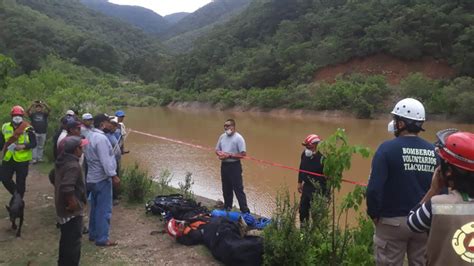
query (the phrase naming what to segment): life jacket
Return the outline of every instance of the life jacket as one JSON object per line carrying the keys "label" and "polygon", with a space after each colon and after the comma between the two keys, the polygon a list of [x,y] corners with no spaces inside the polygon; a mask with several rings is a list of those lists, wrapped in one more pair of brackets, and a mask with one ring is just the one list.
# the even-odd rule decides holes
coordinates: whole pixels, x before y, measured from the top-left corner
{"label": "life jacket", "polygon": [[15,162],[26,162],[32,159],[32,149],[26,149],[17,151],[13,150],[9,150],[8,147],[13,144],[23,144],[25,145],[31,143],[28,135],[28,131],[32,128],[27,122],[23,122],[15,129],[11,122],[3,123],[2,129],[2,133],[4,137],[5,144],[3,148],[3,155],[4,153],[3,161],[9,161],[12,157]]}
{"label": "life jacket", "polygon": [[427,251],[427,265],[473,265],[474,261],[474,202],[467,197],[462,195],[454,189],[447,195],[440,195],[436,196],[431,199],[432,207],[432,219],[431,228],[428,240]]}

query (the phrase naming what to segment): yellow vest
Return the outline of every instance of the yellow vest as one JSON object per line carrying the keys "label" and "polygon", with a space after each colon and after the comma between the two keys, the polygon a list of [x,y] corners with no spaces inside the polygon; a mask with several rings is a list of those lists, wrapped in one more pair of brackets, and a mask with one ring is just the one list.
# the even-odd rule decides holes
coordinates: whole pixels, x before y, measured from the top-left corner
{"label": "yellow vest", "polygon": [[[27,149],[18,151],[11,151],[7,149],[4,155],[3,160],[5,161],[9,161],[13,156],[13,160],[17,162],[23,162],[30,161],[32,158],[32,151],[31,149]],[[13,127],[11,122],[9,122],[2,125],[2,132],[4,137],[5,143],[12,137],[15,129]],[[27,131],[30,127],[26,127],[28,128],[25,128],[24,133],[20,136],[15,144],[26,144],[30,143],[29,137]]]}

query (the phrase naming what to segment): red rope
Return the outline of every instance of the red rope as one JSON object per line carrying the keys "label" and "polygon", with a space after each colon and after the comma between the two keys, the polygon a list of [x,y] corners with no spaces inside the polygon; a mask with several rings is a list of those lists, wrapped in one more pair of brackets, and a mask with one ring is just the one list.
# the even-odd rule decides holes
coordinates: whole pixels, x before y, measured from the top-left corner
{"label": "red rope", "polygon": [[[213,152],[216,151],[212,148],[194,144],[174,139],[156,135],[151,134],[135,130],[129,130],[132,132],[146,136],[159,139],[164,140],[183,145],[207,151],[211,151]],[[295,171],[305,173],[310,175],[323,177],[328,178],[321,174],[292,167],[273,162],[255,158],[248,156],[243,156],[239,158],[255,161],[262,164],[265,164],[281,168]],[[342,179],[342,181],[348,183],[361,186],[367,186],[367,184],[365,183],[353,181],[352,180]]]}

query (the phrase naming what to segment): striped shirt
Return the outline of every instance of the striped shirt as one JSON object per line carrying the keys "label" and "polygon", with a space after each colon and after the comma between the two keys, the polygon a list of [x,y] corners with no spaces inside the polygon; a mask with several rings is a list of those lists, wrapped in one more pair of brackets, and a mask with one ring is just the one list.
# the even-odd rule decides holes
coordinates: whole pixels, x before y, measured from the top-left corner
{"label": "striped shirt", "polygon": [[422,205],[418,204],[414,209],[410,211],[407,222],[410,229],[414,232],[421,233],[425,232],[429,232],[431,226],[432,212],[431,200],[430,200],[425,203],[421,204]]}

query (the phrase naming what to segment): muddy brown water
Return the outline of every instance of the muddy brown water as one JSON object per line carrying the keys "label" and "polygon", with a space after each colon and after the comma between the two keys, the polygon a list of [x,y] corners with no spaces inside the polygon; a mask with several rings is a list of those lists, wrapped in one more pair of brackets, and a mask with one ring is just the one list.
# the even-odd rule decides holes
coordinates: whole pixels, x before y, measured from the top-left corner
{"label": "muddy brown water", "polygon": [[[349,138],[350,143],[365,146],[374,151],[381,142],[393,138],[386,130],[390,115],[386,119],[368,120],[343,117],[286,114],[273,115],[269,113],[237,112],[202,109],[157,108],[132,108],[127,110],[126,124],[128,128],[204,146],[214,148],[218,138],[223,131],[224,121],[228,118],[236,119],[237,129],[246,140],[248,155],[254,157],[298,168],[302,149],[301,142],[310,133],[319,134],[323,139],[333,133],[338,128],[344,128]],[[171,184],[177,187],[184,179],[186,172],[191,172],[194,182],[192,189],[195,194],[214,199],[222,199],[220,175],[220,162],[212,151],[206,151],[166,141],[131,133],[126,140],[126,147],[132,152],[124,158],[126,164],[137,162],[153,176],[158,176],[165,168],[173,173]],[[290,193],[296,193],[297,172],[244,160],[243,165],[244,186],[250,208],[253,212],[264,215],[271,215],[274,205],[277,192],[288,186]],[[439,121],[427,121],[425,125],[426,131],[421,136],[430,141],[434,141],[436,132],[441,129],[453,127],[474,133],[474,124],[461,124]],[[345,173],[344,177],[353,181],[367,182],[371,160],[354,156],[351,170]],[[341,195],[353,190],[354,184],[343,184]],[[236,197],[233,204],[237,205]]]}

